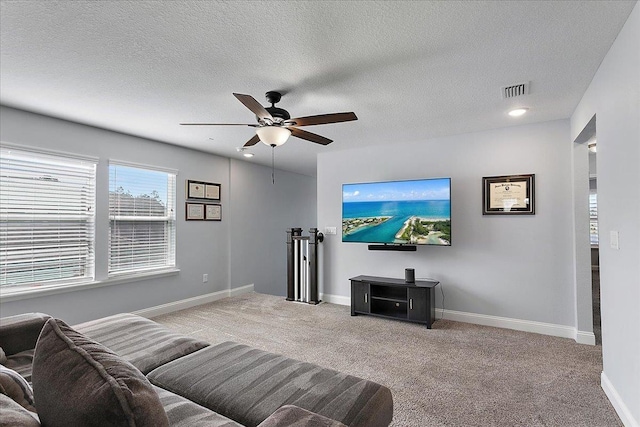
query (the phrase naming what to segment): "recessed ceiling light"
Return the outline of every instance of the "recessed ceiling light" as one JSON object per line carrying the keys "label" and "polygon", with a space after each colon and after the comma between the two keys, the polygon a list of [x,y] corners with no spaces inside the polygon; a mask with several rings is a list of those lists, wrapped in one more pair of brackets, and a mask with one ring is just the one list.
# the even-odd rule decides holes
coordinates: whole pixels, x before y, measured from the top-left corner
{"label": "recessed ceiling light", "polygon": [[509,115],[513,117],[518,117],[524,115],[528,110],[528,108],[516,108],[518,109],[514,109],[508,112]]}
{"label": "recessed ceiling light", "polygon": [[244,157],[249,158],[253,157],[255,155],[252,153],[248,152],[244,152],[243,155]]}

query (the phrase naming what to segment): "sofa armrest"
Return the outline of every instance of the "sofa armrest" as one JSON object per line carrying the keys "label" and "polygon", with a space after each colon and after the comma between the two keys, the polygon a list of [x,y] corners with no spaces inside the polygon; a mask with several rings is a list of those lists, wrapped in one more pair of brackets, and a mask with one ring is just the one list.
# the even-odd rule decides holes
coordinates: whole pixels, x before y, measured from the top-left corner
{"label": "sofa armrest", "polygon": [[51,316],[41,313],[28,313],[18,315],[0,318],[0,346],[8,357],[26,350],[34,349],[41,331],[45,323]]}
{"label": "sofa armrest", "polygon": [[278,409],[261,423],[256,427],[347,427],[342,423],[293,405],[285,405]]}

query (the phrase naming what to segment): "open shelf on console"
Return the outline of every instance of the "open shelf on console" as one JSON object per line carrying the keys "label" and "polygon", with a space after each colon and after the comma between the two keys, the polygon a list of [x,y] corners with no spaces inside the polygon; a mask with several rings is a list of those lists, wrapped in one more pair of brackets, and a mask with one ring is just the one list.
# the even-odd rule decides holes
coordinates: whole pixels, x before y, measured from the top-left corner
{"label": "open shelf on console", "polygon": [[382,298],[392,300],[397,300],[403,302],[407,301],[407,287],[391,287],[383,285],[379,285],[371,284],[370,289],[372,299],[378,298]]}
{"label": "open shelf on console", "polygon": [[402,302],[372,297],[371,304],[371,314],[376,314],[382,316],[386,316],[395,318],[400,319],[406,319],[408,315],[407,308],[407,301],[402,301]]}

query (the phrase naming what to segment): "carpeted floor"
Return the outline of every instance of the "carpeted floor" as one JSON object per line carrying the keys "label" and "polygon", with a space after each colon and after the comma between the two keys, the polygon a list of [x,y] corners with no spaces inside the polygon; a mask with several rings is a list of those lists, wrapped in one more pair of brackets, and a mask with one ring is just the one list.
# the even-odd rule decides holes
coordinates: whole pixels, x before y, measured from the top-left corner
{"label": "carpeted floor", "polygon": [[443,320],[435,322],[431,331],[420,325],[366,316],[351,317],[349,307],[330,304],[310,305],[286,302],[284,298],[255,293],[250,293],[158,317],[154,319],[174,330],[215,343],[231,340],[341,371],[384,384],[392,390],[394,401],[394,426],[618,426],[622,425],[600,386],[602,364],[601,347],[576,344],[573,340]]}

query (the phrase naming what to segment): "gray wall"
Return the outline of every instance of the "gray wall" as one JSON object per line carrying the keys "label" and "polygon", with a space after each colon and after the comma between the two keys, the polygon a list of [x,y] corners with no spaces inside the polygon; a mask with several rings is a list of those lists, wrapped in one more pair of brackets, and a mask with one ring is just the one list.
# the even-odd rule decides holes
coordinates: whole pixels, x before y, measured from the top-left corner
{"label": "gray wall", "polygon": [[[402,278],[405,267],[416,268],[416,277],[432,277],[442,282],[444,288],[446,309],[450,310],[571,326],[575,325],[575,313],[572,256],[572,192],[571,151],[568,120],[563,120],[408,143],[390,141],[387,146],[320,154],[318,160],[318,222],[321,228],[334,225],[340,229],[341,217],[341,185],[345,183],[440,177],[452,177],[452,247],[418,247],[417,252],[388,252],[368,251],[366,244],[342,243],[340,234],[328,236],[325,242],[325,294],[349,296],[349,278],[361,274]],[[536,173],[536,214],[532,216],[482,216],[482,176]],[[441,308],[442,302],[438,291],[436,304]]]}
{"label": "gray wall", "polygon": [[251,164],[241,161],[231,160],[230,179],[232,183],[231,207],[228,215],[231,221],[230,242],[231,283],[239,286],[254,282],[256,292],[286,296],[286,228],[302,227],[306,236],[310,227],[316,227],[316,178],[279,170],[275,170],[275,184],[272,183],[270,168]]}
{"label": "gray wall", "polygon": [[[640,319],[640,167],[640,55],[640,5],[636,5],[627,21],[598,70],[571,119],[571,136],[573,141],[577,137],[594,115],[597,119],[597,139],[598,211],[600,239],[600,262],[603,363],[603,387],[623,420],[629,425],[640,426]],[[620,250],[610,248],[610,231],[619,231]]]}
{"label": "gray wall", "polygon": [[[256,282],[259,289],[268,293],[273,287],[262,285],[263,281],[272,285],[279,280],[273,275],[282,274],[286,262],[284,246],[285,238],[284,231],[270,231],[260,237],[259,248],[281,248],[279,254],[280,268],[264,269],[260,263],[237,263],[238,256],[234,256],[234,265],[241,269],[240,274],[233,274],[230,254],[246,253],[257,239],[243,228],[249,223],[255,232],[282,226],[279,222],[261,222],[256,216],[238,221],[234,220],[233,201],[246,212],[263,212],[267,218],[278,217],[274,207],[277,200],[296,208],[296,198],[302,182],[315,182],[313,178],[279,172],[275,188],[268,187],[263,167],[237,161],[231,166],[230,159],[31,113],[1,106],[0,115],[1,138],[3,142],[99,157],[96,216],[96,279],[102,280],[107,278],[108,229],[108,160],[112,159],[177,169],[177,244],[176,261],[180,272],[176,275],[13,301],[1,300],[0,311],[2,316],[31,311],[41,311],[74,323],[120,312],[133,311],[220,291]],[[184,221],[185,179],[222,183],[223,222]],[[269,188],[275,201],[248,197],[253,188]],[[310,206],[315,212],[315,196],[303,198],[302,206]],[[241,197],[232,198],[234,184],[229,180],[232,175],[237,182]],[[291,189],[296,190],[294,194],[282,196],[280,192]],[[209,283],[201,283],[204,272],[209,274]],[[292,222],[294,217],[284,217]]]}

